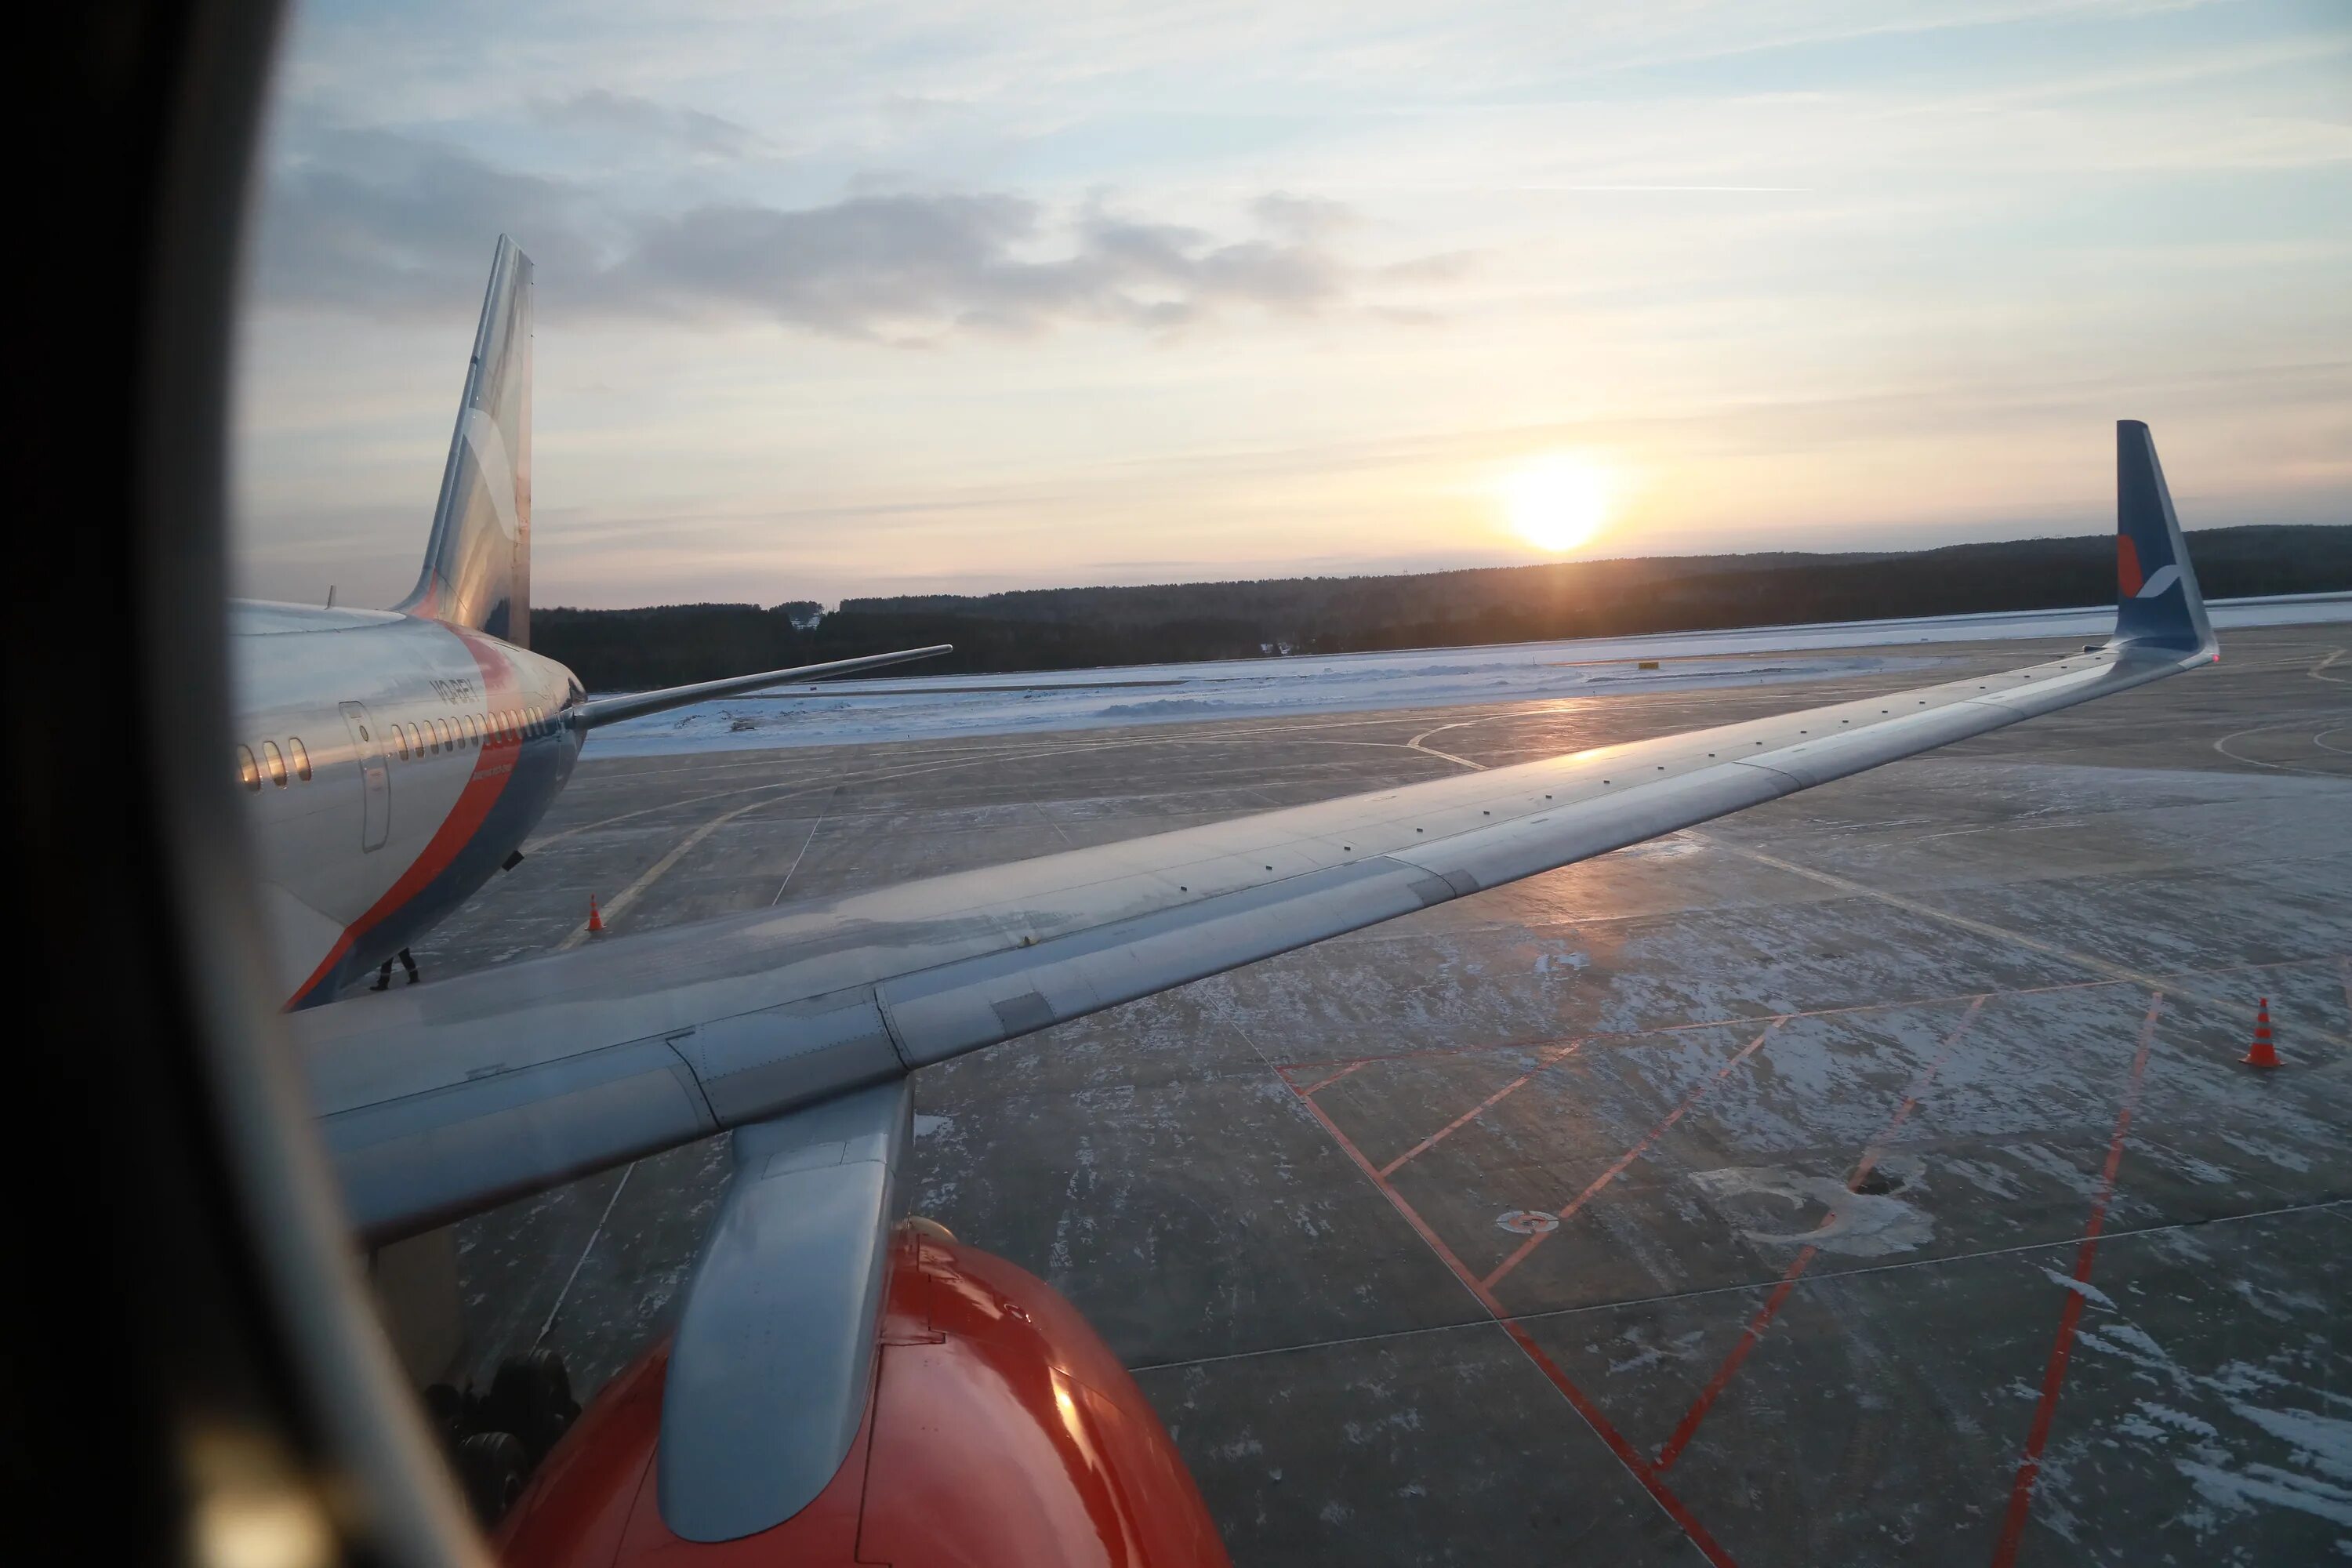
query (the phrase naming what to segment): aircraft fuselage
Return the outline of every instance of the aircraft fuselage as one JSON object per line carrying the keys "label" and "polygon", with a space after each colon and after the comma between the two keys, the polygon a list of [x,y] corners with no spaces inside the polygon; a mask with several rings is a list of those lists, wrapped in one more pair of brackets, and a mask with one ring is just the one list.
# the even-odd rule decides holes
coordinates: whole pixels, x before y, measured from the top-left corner
{"label": "aircraft fuselage", "polygon": [[331,999],[343,984],[395,954],[478,889],[520,846],[569,777],[584,736],[569,717],[584,694],[565,666],[473,629],[405,614],[244,602],[230,606],[236,774],[259,868],[259,889],[279,995],[289,1008]]}

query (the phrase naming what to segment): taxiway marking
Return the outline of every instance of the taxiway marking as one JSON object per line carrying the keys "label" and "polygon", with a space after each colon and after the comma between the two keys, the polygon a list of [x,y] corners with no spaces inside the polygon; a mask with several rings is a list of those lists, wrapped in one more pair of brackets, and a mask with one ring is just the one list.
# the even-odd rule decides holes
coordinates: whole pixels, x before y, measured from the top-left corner
{"label": "taxiway marking", "polygon": [[[2013,1483],[2002,1529],[1992,1560],[1993,1568],[2008,1568],[2015,1563],[2041,1463],[2067,1370],[2074,1334],[2087,1298],[2084,1289],[2067,1289],[2057,1332],[2045,1372],[2036,1412]],[[2088,1286],[2105,1215],[2114,1193],[2121,1156],[2141,1089],[2163,998],[2160,993],[2153,997],[2143,1022],[2137,1051],[2085,1232],[2078,1247],[2073,1279],[2075,1287]]]}
{"label": "taxiway marking", "polygon": [[531,1346],[534,1351],[542,1345],[557,1321],[563,1305],[587,1258],[593,1249],[638,1163],[632,1160],[624,1170],[588,1239],[564,1281]]}
{"label": "taxiway marking", "polygon": [[[602,913],[608,921],[618,919],[633,902],[677,863],[688,853],[722,826],[751,811],[776,803],[760,799],[719,815],[698,826],[618,895],[602,906]],[[574,949],[589,940],[592,934],[587,921],[583,921],[551,950],[559,952]]]}
{"label": "taxiway marking", "polygon": [[1381,1167],[1379,1173],[1384,1178],[1391,1175],[1402,1166],[1436,1145],[1454,1131],[1489,1110],[1545,1070],[1576,1052],[1583,1042],[1580,1038],[1563,1045],[1545,1047],[1538,1053],[1543,1059],[1480,1102]]}
{"label": "taxiway marking", "polygon": [[[1778,1017],[1711,1077],[1696,1086],[1666,1117],[1588,1184],[1574,1199],[1557,1212],[1557,1218],[1564,1224],[1617,1177],[1703,1099],[1758,1051],[1789,1020]],[[1489,1290],[1520,1264],[1551,1232],[1533,1234],[1479,1282],[1482,1289]]]}
{"label": "taxiway marking", "polygon": [[[1655,1463],[1661,1470],[1670,1468],[1686,1448],[1705,1417],[1758,1344],[1797,1283],[1819,1252],[1819,1247],[1809,1244],[1801,1249],[1767,1300],[1744,1329],[1742,1335],[1658,1453]],[[1957,1045],[1974,1025],[1990,994],[1976,995],[1964,1016],[1945,1038],[1934,1057],[1914,1082],[1888,1123],[1871,1140],[1845,1184],[1853,1192],[1875,1166],[1887,1143],[1898,1133]],[[1833,1210],[1822,1222],[1822,1229],[1838,1217]]]}
{"label": "taxiway marking", "polygon": [[1304,1106],[1524,1355],[1558,1391],[1622,1467],[1715,1568],[1736,1568],[1735,1561],[1601,1410],[1536,1342],[1524,1325],[1506,1312],[1497,1299],[1311,1098],[1299,1094]]}
{"label": "taxiway marking", "polygon": [[1809,868],[1768,853],[1685,829],[1681,836],[1701,844],[1820,883],[1849,895],[1863,897],[1999,942],[2023,947],[2102,975],[2113,982],[2128,984],[2214,1005],[2225,1005],[2223,999],[2179,982],[2153,975],[1992,923],[1953,912],[1835,874]]}

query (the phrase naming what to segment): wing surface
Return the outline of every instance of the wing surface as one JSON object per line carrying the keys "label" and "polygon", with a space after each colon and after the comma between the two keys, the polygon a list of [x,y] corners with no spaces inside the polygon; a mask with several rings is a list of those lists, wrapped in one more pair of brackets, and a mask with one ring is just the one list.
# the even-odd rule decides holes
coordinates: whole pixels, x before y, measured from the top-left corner
{"label": "wing surface", "polygon": [[1207,826],[634,935],[416,988],[365,995],[291,1016],[323,1134],[362,1235],[386,1239],[719,1130],[762,1122],[947,1058],[1336,935],[1580,860],[2041,714],[2113,695],[2213,659],[2216,649],[2144,426],[2119,428],[2122,620],[2130,630],[2096,649],[2027,668],[1304,805]]}
{"label": "wing surface", "polygon": [[1343,932],[1605,852],[1920,752],[2147,683],[2212,656],[2120,644],[2031,668],[1339,799],[1133,840],[645,933],[421,987],[361,997],[297,1015],[318,1113],[359,1226],[372,1236],[399,1235],[607,1164],[895,1078],[917,1068]]}
{"label": "wing surface", "polygon": [[663,711],[710,699],[756,691],[781,685],[830,679],[952,652],[952,644],[934,646],[727,678],[681,686],[588,700],[571,709],[571,721],[585,729]]}
{"label": "wing surface", "polygon": [[729,1541],[772,1527],[815,1498],[849,1452],[877,1364],[874,1327],[917,1068],[1345,931],[1566,864],[2035,716],[2127,690],[2214,658],[2215,646],[2145,426],[2119,426],[2118,632],[2105,647],[2025,669],[1354,796],[1129,841],[656,931],[419,988],[363,997],[293,1016],[321,1127],[362,1234],[387,1239],[631,1157],[731,1127],[735,1173],[677,1314],[658,1449],[659,1507],[668,1526],[689,1541]]}

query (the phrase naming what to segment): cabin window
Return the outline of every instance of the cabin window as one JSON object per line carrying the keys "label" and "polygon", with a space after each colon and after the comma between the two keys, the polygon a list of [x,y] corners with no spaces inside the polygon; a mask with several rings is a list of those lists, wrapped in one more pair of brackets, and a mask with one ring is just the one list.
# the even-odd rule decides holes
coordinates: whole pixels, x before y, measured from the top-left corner
{"label": "cabin window", "polygon": [[425,753],[425,745],[420,731],[415,723],[405,724],[407,750],[404,754],[420,759]]}
{"label": "cabin window", "polygon": [[438,753],[452,748],[452,742],[446,721],[436,719],[429,721],[432,733],[434,752]]}
{"label": "cabin window", "polygon": [[310,782],[313,775],[309,753],[299,737],[289,738],[289,749],[296,777],[304,782]]}
{"label": "cabin window", "polygon": [[239,783],[248,791],[257,791],[260,786],[259,773],[254,754],[248,747],[241,744],[236,747]]}
{"label": "cabin window", "polygon": [[288,787],[289,780],[288,772],[282,752],[274,742],[265,741],[262,746],[263,763],[273,784],[280,788]]}
{"label": "cabin window", "polygon": [[461,716],[460,723],[463,729],[465,742],[469,748],[478,744],[479,733],[475,718],[471,715]]}

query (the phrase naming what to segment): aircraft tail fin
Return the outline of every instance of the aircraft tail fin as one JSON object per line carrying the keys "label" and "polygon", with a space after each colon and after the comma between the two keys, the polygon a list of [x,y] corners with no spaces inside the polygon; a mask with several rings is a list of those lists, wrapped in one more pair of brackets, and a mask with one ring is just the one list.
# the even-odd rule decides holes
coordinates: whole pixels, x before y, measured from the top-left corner
{"label": "aircraft tail fin", "polygon": [[2122,420],[2117,425],[2117,536],[2118,600],[2116,638],[2121,641],[2189,654],[2212,654],[2217,645],[2148,427],[2137,420]]}
{"label": "aircraft tail fin", "polygon": [[422,573],[401,611],[478,629],[519,646],[528,647],[533,263],[503,234],[499,240]]}

